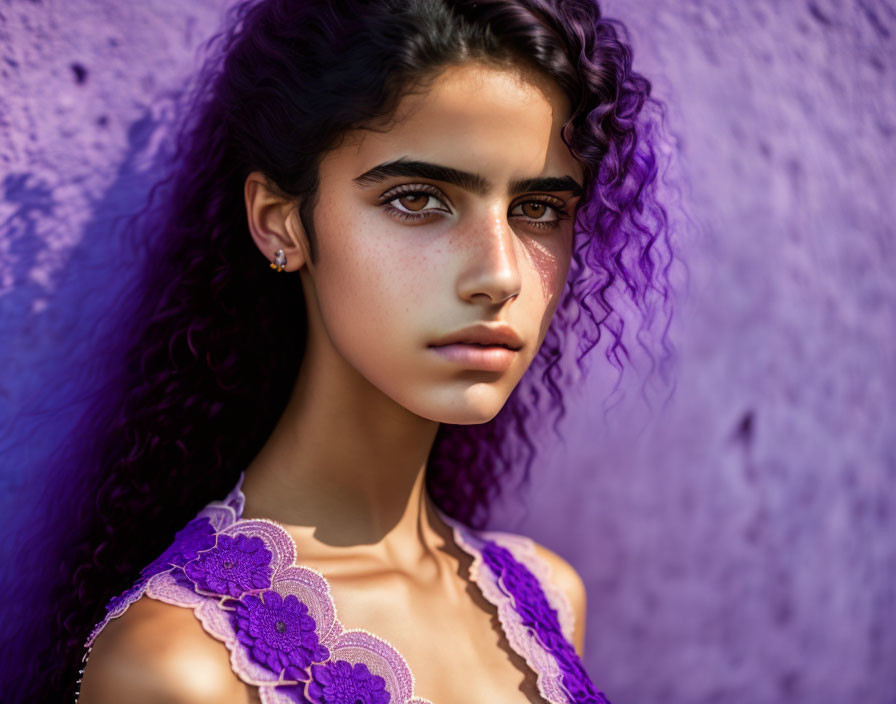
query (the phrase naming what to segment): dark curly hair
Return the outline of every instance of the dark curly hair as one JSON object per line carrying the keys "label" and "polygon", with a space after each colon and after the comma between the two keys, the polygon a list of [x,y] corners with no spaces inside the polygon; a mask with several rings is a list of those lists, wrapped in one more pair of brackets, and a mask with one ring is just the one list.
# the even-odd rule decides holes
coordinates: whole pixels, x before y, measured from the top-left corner
{"label": "dark curly hair", "polygon": [[426,488],[448,514],[478,527],[486,523],[489,507],[513,472],[527,478],[540,434],[564,416],[564,395],[575,373],[581,374],[605,327],[613,335],[605,356],[622,373],[624,319],[611,303],[611,289],[635,303],[643,329],[660,322],[660,357],[671,355],[666,333],[671,314],[672,225],[659,196],[663,107],[651,94],[651,83],[632,69],[632,54],[620,23],[604,18],[593,0],[327,0],[248,0],[231,7],[227,29],[208,41],[206,62],[190,86],[174,95],[173,142],[157,156],[163,175],[127,229],[140,271],[117,309],[118,322],[94,352],[97,376],[89,409],[55,457],[43,505],[69,507],[57,521],[50,515],[39,541],[24,544],[18,559],[43,572],[53,598],[35,598],[36,607],[5,627],[15,651],[2,659],[15,677],[3,685],[5,700],[71,701],[85,639],[110,597],[121,592],[204,504],[226,494],[266,440],[284,408],[304,354],[305,320],[297,278],[271,276],[249,235],[242,193],[247,174],[260,169],[285,193],[301,200],[299,216],[313,244],[319,163],[347,131],[387,122],[409,86],[423,91],[445,66],[474,59],[502,66],[525,63],[553,79],[568,97],[573,110],[563,130],[564,141],[585,169],[585,193],[576,210],[573,255],[566,288],[539,354],[497,417],[479,426],[441,425],[429,459]]}

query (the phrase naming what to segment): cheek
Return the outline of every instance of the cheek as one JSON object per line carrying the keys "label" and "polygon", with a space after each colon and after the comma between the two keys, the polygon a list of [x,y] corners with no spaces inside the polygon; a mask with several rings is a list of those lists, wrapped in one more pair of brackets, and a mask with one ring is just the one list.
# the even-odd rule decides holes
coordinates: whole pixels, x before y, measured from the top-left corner
{"label": "cheek", "polygon": [[391,333],[407,331],[431,280],[427,267],[429,261],[413,238],[396,237],[377,217],[359,217],[352,218],[335,218],[329,221],[325,230],[321,229],[320,260],[316,285],[323,319],[334,341],[349,343],[377,340],[387,346]]}
{"label": "cheek", "polygon": [[545,312],[544,329],[559,301],[568,273],[571,256],[571,237],[564,234],[549,240],[529,239],[526,244],[527,254],[531,268],[531,276],[534,284],[538,287]]}

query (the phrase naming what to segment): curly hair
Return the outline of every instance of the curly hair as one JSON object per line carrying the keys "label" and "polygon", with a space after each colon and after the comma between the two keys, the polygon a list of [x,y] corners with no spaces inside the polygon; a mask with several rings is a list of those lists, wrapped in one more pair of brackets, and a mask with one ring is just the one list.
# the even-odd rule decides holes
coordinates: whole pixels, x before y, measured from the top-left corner
{"label": "curly hair", "polygon": [[585,193],[576,210],[572,261],[565,291],[537,357],[496,418],[477,426],[441,425],[427,464],[427,488],[438,505],[453,517],[479,527],[488,520],[489,508],[515,472],[525,481],[549,417],[556,433],[574,366],[581,375],[605,328],[614,336],[605,354],[621,374],[623,317],[613,306],[609,292],[619,289],[641,312],[641,326],[651,326],[661,307],[662,351],[668,355],[673,227],[659,196],[663,105],[651,96],[651,83],[632,69],[632,54],[621,23],[603,17],[594,0],[331,0],[247,0],[232,6],[226,29],[209,40],[207,58],[191,85],[175,96],[173,146],[158,159],[167,166],[127,231],[140,268],[132,289],[119,306],[115,333],[95,352],[102,379],[95,385],[91,406],[72,434],[48,485],[48,506],[64,499],[70,510],[52,545],[40,545],[41,559],[53,563],[53,598],[41,603],[18,628],[21,664],[7,691],[31,701],[71,699],[84,641],[110,597],[121,592],[203,505],[227,492],[264,443],[284,409],[303,357],[306,330],[302,293],[294,277],[271,276],[249,235],[241,189],[249,172],[259,169],[296,202],[315,257],[313,218],[321,159],[349,131],[387,122],[410,85],[422,92],[445,66],[475,59],[504,66],[525,62],[553,79],[568,96],[573,110],[561,134],[570,151],[584,166]]}

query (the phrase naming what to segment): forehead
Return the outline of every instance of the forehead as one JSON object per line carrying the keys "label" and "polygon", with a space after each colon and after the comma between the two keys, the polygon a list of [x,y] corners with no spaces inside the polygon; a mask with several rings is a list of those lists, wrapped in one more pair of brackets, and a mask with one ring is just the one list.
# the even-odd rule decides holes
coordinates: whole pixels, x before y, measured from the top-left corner
{"label": "forehead", "polygon": [[501,185],[515,180],[542,175],[569,175],[581,182],[582,169],[561,139],[561,128],[569,113],[569,100],[553,80],[532,69],[520,66],[500,67],[478,62],[469,62],[444,68],[432,81],[424,92],[411,91],[403,97],[387,129],[380,131],[359,130],[349,135],[340,150],[342,162],[361,172],[376,164],[403,157],[424,160],[483,175],[489,182]]}

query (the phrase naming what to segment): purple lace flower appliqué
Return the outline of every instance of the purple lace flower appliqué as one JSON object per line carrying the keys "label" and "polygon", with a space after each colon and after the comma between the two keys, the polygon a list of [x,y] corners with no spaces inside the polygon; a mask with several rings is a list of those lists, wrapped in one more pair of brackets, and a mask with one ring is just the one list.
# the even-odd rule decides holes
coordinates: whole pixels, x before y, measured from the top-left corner
{"label": "purple lace flower appliqu\u00e9", "polygon": [[372,673],[364,663],[352,664],[344,660],[328,661],[322,665],[312,665],[311,670],[312,681],[307,685],[307,697],[312,704],[389,704],[391,697],[390,693],[385,688],[385,679]]}
{"label": "purple lace flower appliqu\u00e9", "polygon": [[215,531],[209,519],[203,516],[192,519],[187,525],[176,534],[172,543],[160,556],[141,571],[141,578],[148,578],[175,566],[181,567],[186,563],[196,558],[199,552],[215,546]]}
{"label": "purple lace flower appliqu\u00e9", "polygon": [[227,535],[218,536],[217,545],[186,564],[184,568],[185,575],[201,589],[213,593],[238,597],[247,591],[270,588],[273,570],[271,566],[272,555],[260,537],[239,534],[234,537]]}
{"label": "purple lace flower appliqu\u00e9", "polygon": [[307,669],[312,663],[325,661],[329,656],[329,650],[319,643],[315,620],[309,615],[307,605],[291,594],[284,597],[272,590],[262,592],[257,596],[249,594],[238,601],[228,601],[228,606],[233,606],[232,621],[238,640],[250,651],[252,658],[275,673],[284,673],[285,678],[305,681],[309,679]]}
{"label": "purple lace flower appliqu\u00e9", "polygon": [[496,575],[513,598],[515,608],[525,626],[534,630],[539,640],[555,659],[561,671],[563,685],[570,694],[574,704],[610,704],[604,695],[595,688],[573,646],[563,635],[556,610],[550,605],[538,580],[526,566],[516,560],[508,549],[493,542],[487,542],[482,551],[483,560]]}

